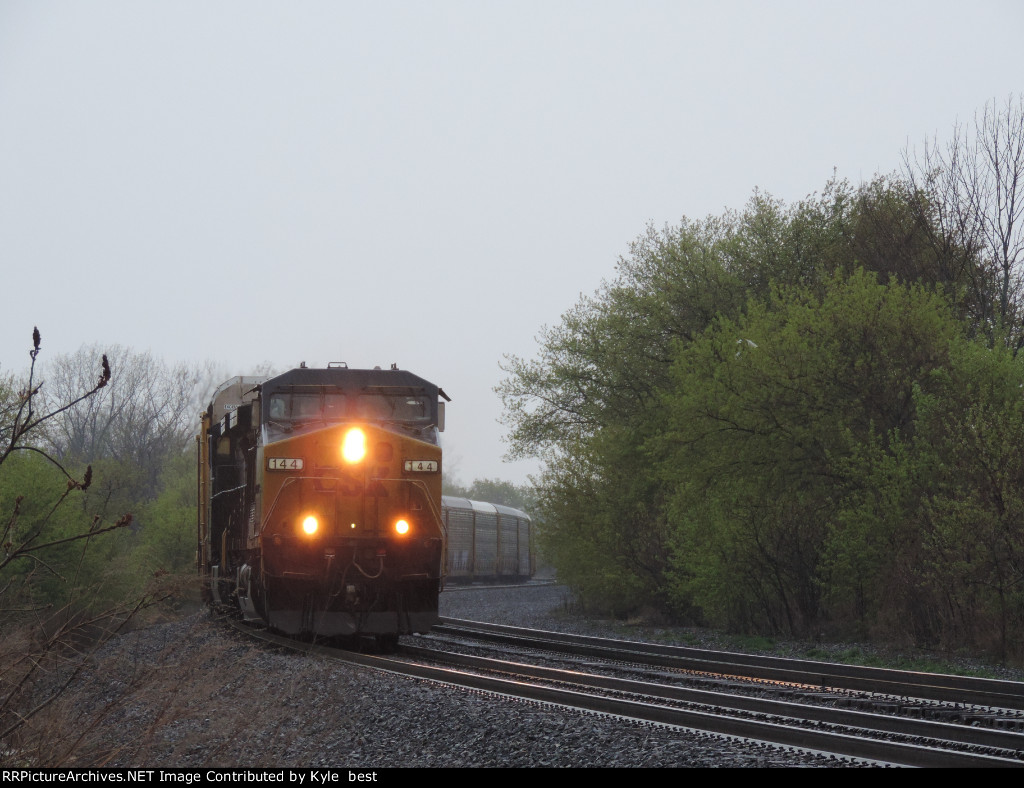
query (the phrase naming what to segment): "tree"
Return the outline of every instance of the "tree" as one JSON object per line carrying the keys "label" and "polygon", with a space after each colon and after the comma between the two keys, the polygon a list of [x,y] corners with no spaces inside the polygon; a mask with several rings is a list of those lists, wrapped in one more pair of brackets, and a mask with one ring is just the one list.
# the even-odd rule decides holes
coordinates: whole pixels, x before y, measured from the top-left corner
{"label": "tree", "polygon": [[515,508],[522,510],[529,510],[532,506],[532,497],[529,486],[519,486],[507,481],[496,479],[475,479],[468,491],[468,497],[472,499]]}
{"label": "tree", "polygon": [[722,247],[727,243],[726,222],[715,218],[700,222],[690,222],[659,232],[652,227],[631,246],[631,256],[618,261],[618,276],[564,314],[560,326],[541,330],[539,358],[531,361],[508,355],[502,367],[507,377],[496,389],[505,406],[504,423],[510,427],[508,438],[511,458],[531,456],[549,459],[565,452],[566,446],[588,439],[612,424],[636,417],[646,404],[653,403],[670,364],[672,343],[702,330],[719,311],[740,308],[746,297],[741,280],[727,271]]}
{"label": "tree", "polygon": [[83,394],[80,388],[74,397],[62,405],[58,405],[48,412],[38,410],[42,385],[35,382],[35,372],[36,360],[41,348],[41,335],[36,327],[32,334],[33,348],[30,352],[31,364],[26,382],[15,395],[15,380],[10,375],[2,384],[0,411],[0,465],[16,451],[42,451],[31,442],[47,423],[94,396],[108,384],[110,379],[110,368],[106,356],[102,357],[101,366],[102,370],[97,383],[90,388],[86,386]]}
{"label": "tree", "polygon": [[1022,265],[1024,261],[1024,95],[1017,95],[1000,106],[994,101],[986,105],[970,127],[956,123],[950,141],[943,147],[936,141],[926,142],[920,155],[904,151],[904,174],[914,191],[916,210],[931,234],[930,242],[939,255],[966,277],[968,299],[977,330],[992,342],[1004,342],[1018,352],[1024,345],[1024,303],[1022,299]]}
{"label": "tree", "polygon": [[[66,485],[32,519],[26,518],[27,508],[35,502],[25,500],[25,495],[15,495],[8,505],[6,517],[0,536],[4,554],[0,559],[0,579],[9,567],[24,563],[52,572],[51,567],[39,556],[66,544],[91,540],[101,534],[125,528],[131,521],[130,514],[120,518],[114,524],[105,526],[97,517],[83,529],[70,533],[47,534],[47,527],[72,493],[85,493],[91,486],[93,479],[92,467],[87,465],[80,480],[73,476],[61,461],[50,454],[41,443],[40,434],[55,420],[94,397],[110,383],[111,372],[107,357],[103,354],[99,362],[100,373],[93,386],[77,393],[65,403],[39,410],[41,384],[36,384],[36,361],[42,344],[39,329],[34,329],[30,368],[24,385],[15,395],[10,377],[5,384],[0,414],[0,435],[4,439],[0,451],[0,465],[5,473],[3,492],[11,492],[6,479],[12,457],[25,454],[35,457],[37,466],[42,462],[41,470],[66,480]],[[10,590],[12,583],[10,579],[0,587],[0,594]],[[29,476],[38,477],[41,471],[37,467]]]}
{"label": "tree", "polygon": [[[566,312],[558,326],[541,330],[538,356],[532,361],[509,356],[503,366],[507,376],[497,390],[503,398],[511,457],[535,456],[545,461],[538,492],[548,548],[561,576],[580,588],[602,589],[602,598],[622,597],[665,607],[669,549],[667,504],[673,492],[666,488],[662,467],[667,461],[657,442],[667,420],[665,395],[677,385],[670,371],[679,351],[697,341],[718,320],[738,320],[746,310],[770,298],[776,285],[802,286],[820,295],[837,272],[849,276],[865,259],[888,280],[916,279],[933,286],[944,279],[907,207],[908,188],[894,180],[879,179],[856,190],[843,181],[830,181],[822,192],[791,207],[758,191],[743,210],[656,231],[652,227],[632,245],[630,256],[619,261],[616,278]],[[887,252],[899,267],[887,267]],[[675,609],[689,615],[688,604]]]}
{"label": "tree", "polygon": [[904,514],[921,532],[920,588],[927,607],[933,637],[949,647],[969,644],[998,655],[1003,661],[1024,651],[1024,461],[1018,440],[1024,429],[1024,363],[1003,345],[990,349],[976,343],[957,348],[947,369],[935,377],[930,391],[916,391],[919,423],[912,446],[920,500]]}
{"label": "tree", "polygon": [[621,612],[658,597],[667,550],[656,473],[642,447],[646,438],[660,431],[660,391],[667,383],[675,342],[688,340],[703,330],[719,310],[740,309],[746,297],[742,281],[727,269],[734,240],[727,220],[713,218],[658,232],[652,228],[632,245],[630,257],[619,261],[617,277],[564,315],[560,326],[541,332],[539,358],[533,362],[509,356],[503,368],[508,375],[497,390],[503,399],[512,457],[538,456],[547,464],[540,480],[537,513],[543,521],[542,549],[558,569],[559,577],[589,595],[587,601]]}
{"label": "tree", "polygon": [[[93,473],[90,465],[77,477],[48,451],[42,432],[65,413],[89,400],[108,386],[112,374],[106,355],[97,360],[99,373],[64,402],[41,407],[41,385],[36,380],[36,365],[42,339],[37,328],[32,336],[31,364],[25,380],[20,386],[9,375],[0,388],[0,499],[4,507],[0,529],[0,615],[4,622],[5,637],[0,647],[0,764],[27,741],[35,745],[46,736],[30,731],[32,720],[60,695],[85,662],[69,660],[77,635],[87,631],[92,638],[110,635],[153,599],[145,595],[134,604],[98,609],[77,595],[77,583],[71,573],[81,567],[85,551],[103,537],[122,531],[132,522],[129,514],[108,525],[101,519],[84,520],[67,502],[90,489]],[[34,680],[57,666],[68,668],[60,680],[36,689]],[[60,599],[53,593],[40,593],[48,580],[56,580],[65,592]],[[78,551],[78,562],[63,561],[72,547]]]}
{"label": "tree", "polygon": [[[718,625],[805,635],[833,619],[827,596],[848,598],[869,589],[875,614],[882,595],[898,593],[891,569],[905,553],[894,549],[903,534],[898,520],[868,516],[861,510],[889,491],[873,487],[872,471],[894,455],[894,443],[913,438],[916,422],[914,390],[929,390],[932,371],[948,365],[949,347],[963,331],[942,298],[919,285],[881,284],[873,273],[834,274],[820,295],[817,287],[778,287],[769,302],[751,303],[747,314],[734,321],[722,318],[695,342],[679,351],[672,388],[664,392],[669,426],[657,441],[665,447],[662,472],[671,489],[672,574],[679,603],[698,606]],[[846,576],[836,568],[855,562],[859,572]]]}
{"label": "tree", "polygon": [[194,453],[186,452],[178,455],[166,463],[160,476],[158,493],[153,499],[143,503],[137,518],[142,524],[139,534],[139,543],[134,554],[134,562],[151,571],[168,572],[195,571],[195,543],[191,540],[182,538],[183,528],[194,522],[198,503],[197,497],[195,457]]}
{"label": "tree", "polygon": [[[118,374],[109,384],[91,396],[61,409],[52,421],[46,436],[48,445],[54,456],[65,462],[93,463],[111,461],[119,471],[106,477],[112,481],[117,479],[121,488],[132,476],[136,480],[121,494],[125,497],[155,495],[164,463],[181,453],[193,436],[198,409],[195,398],[202,372],[185,364],[169,366],[145,353],[136,352],[116,345],[104,355],[97,346],[83,346],[76,353],[58,357],[47,366],[48,403],[64,402],[80,390],[98,359],[109,357]],[[108,498],[117,494],[116,488],[105,491]]]}

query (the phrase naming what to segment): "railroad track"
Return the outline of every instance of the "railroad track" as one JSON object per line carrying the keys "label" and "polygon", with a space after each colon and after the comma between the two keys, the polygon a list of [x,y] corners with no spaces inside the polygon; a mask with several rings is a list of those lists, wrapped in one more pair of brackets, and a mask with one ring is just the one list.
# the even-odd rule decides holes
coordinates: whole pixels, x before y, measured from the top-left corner
{"label": "railroad track", "polygon": [[[442,619],[442,624],[434,629],[436,633],[457,635],[517,645],[531,645],[551,651],[625,661],[638,658],[645,664],[701,672],[732,675],[811,687],[856,690],[903,699],[915,699],[959,704],[964,707],[977,706],[993,707],[1020,712],[1015,718],[1024,731],[1024,682],[1019,682],[848,665],[630,641],[617,640],[512,627],[473,621]],[[1008,725],[1012,718],[1004,714]]]}
{"label": "railroad track", "polygon": [[[648,723],[682,727],[848,757],[901,765],[936,767],[1024,767],[1024,732],[1011,729],[894,715],[878,711],[834,707],[847,680],[861,695],[874,670],[814,663],[713,652],[682,648],[684,654],[674,653],[675,647],[588,638],[446,619],[435,636],[403,638],[399,656],[388,657],[344,651],[313,644],[299,643],[263,632],[254,633],[262,639],[296,649],[375,668],[505,696],[623,717]],[[911,688],[925,698],[957,690],[955,683],[908,673],[901,682],[898,671],[882,671],[869,699],[876,705],[885,705],[893,688]],[[973,679],[966,683],[981,682],[972,698],[997,697],[1003,705],[983,708],[971,700],[972,713],[1019,720],[1011,699],[1024,696],[1018,683]],[[716,690],[612,675],[623,662],[637,667],[632,670],[667,669],[710,678]],[[506,658],[512,649],[587,657],[590,664],[565,669]],[[457,652],[444,638],[478,644],[499,643],[502,659]],[[768,681],[771,697],[735,693],[735,686]],[[930,699],[931,709],[942,711],[947,702]],[[799,696],[799,702],[778,699],[779,692]]]}

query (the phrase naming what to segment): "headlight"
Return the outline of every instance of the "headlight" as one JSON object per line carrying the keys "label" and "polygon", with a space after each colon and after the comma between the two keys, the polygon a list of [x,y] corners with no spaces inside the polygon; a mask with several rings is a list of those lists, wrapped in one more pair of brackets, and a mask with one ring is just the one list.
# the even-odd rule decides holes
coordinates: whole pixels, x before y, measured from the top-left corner
{"label": "headlight", "polygon": [[346,433],[343,440],[342,451],[343,458],[350,463],[356,463],[362,461],[366,454],[366,436],[362,429],[357,428],[353,428]]}
{"label": "headlight", "polygon": [[399,535],[403,535],[407,534],[410,528],[408,521],[404,519],[398,519],[395,524],[395,530]]}
{"label": "headlight", "polygon": [[303,519],[302,528],[305,533],[312,536],[318,529],[318,521],[315,516],[310,515]]}

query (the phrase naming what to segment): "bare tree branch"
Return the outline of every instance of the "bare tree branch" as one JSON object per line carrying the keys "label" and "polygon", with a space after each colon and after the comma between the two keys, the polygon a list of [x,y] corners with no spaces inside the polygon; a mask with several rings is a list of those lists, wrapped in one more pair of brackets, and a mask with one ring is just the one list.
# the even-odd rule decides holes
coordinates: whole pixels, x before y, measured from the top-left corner
{"label": "bare tree branch", "polygon": [[977,331],[995,342],[1004,342],[1016,351],[1024,346],[1024,166],[1024,95],[1010,96],[1001,107],[994,100],[985,106],[969,128],[957,123],[947,144],[941,147],[937,140],[925,142],[922,153],[904,151],[904,172],[916,195],[917,205],[939,258],[960,266],[970,291],[966,295]]}

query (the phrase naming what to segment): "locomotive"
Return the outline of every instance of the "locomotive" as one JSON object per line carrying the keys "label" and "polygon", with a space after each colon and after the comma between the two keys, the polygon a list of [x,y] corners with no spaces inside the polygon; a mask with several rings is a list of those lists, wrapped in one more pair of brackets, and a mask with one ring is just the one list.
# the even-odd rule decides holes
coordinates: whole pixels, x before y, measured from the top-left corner
{"label": "locomotive", "polygon": [[350,369],[341,362],[322,369],[299,367],[271,378],[235,377],[219,386],[202,418],[199,445],[198,566],[207,603],[239,611],[243,617],[290,635],[341,638],[372,636],[385,648],[393,647],[400,634],[427,632],[438,620],[438,599],[445,573],[445,530],[441,490],[442,455],[437,434],[444,429],[444,405],[450,399],[440,387],[394,365],[389,369]]}

